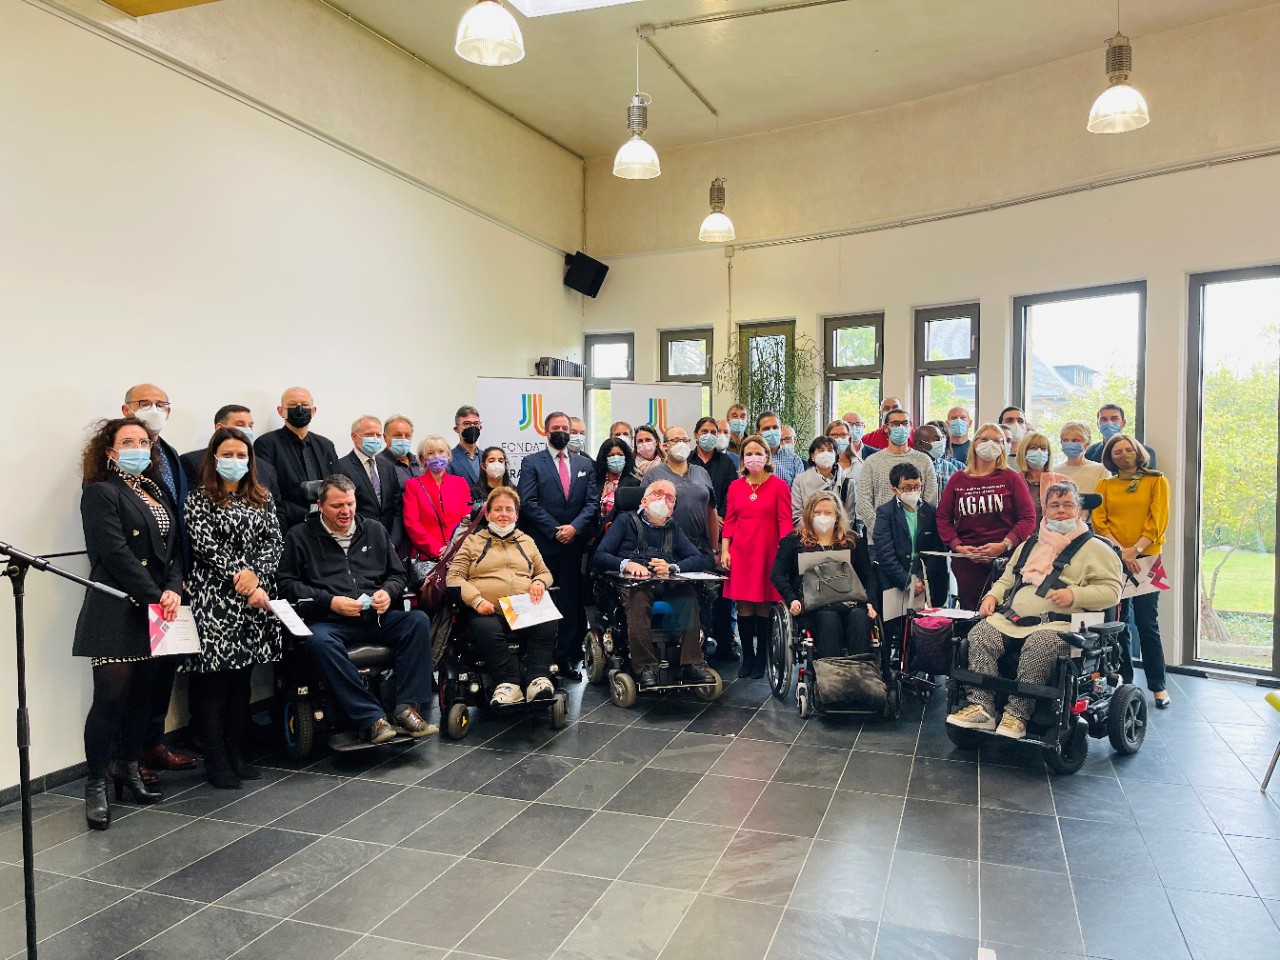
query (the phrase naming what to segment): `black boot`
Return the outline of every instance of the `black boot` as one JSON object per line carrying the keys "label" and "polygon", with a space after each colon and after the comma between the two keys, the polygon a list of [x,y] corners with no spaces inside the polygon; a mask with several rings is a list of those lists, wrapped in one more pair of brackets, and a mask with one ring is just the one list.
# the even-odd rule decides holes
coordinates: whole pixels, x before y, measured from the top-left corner
{"label": "black boot", "polygon": [[242,751],[243,740],[250,716],[250,690],[252,667],[233,672],[227,691],[226,712],[223,732],[225,739],[226,753],[231,771],[242,780],[262,780],[262,772],[244,759]]}
{"label": "black boot", "polygon": [[110,825],[110,807],[107,794],[105,778],[91,778],[86,781],[85,794],[86,820],[89,827],[98,830],[107,830]]}
{"label": "black boot", "polygon": [[768,647],[772,638],[772,617],[762,617],[756,616],[755,643],[756,651],[751,678],[759,679],[764,677],[768,658]]}
{"label": "black boot", "polygon": [[220,741],[207,743],[204,763],[206,779],[210,785],[218,789],[238,790],[243,788],[243,783],[231,764],[225,744]]}
{"label": "black boot", "polygon": [[755,655],[755,640],[756,620],[755,616],[738,616],[738,627],[742,650],[738,678],[751,678],[754,669]]}
{"label": "black boot", "polygon": [[260,769],[245,760],[242,753],[241,744],[237,741],[228,741],[226,745],[228,762],[233,773],[243,781],[248,780],[262,780],[262,774]]}
{"label": "black boot", "polygon": [[142,779],[138,760],[127,763],[117,763],[115,768],[116,772],[113,776],[116,801],[123,801],[125,792],[129,792],[132,802],[145,805],[157,803],[163,799],[163,792],[159,790],[152,790],[146,786]]}

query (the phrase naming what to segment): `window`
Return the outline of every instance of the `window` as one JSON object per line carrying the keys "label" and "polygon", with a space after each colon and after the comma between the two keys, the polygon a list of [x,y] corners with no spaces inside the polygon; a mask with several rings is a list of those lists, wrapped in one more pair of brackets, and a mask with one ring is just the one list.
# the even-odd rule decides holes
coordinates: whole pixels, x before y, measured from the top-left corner
{"label": "window", "polygon": [[824,406],[825,422],[830,422],[846,412],[856,411],[868,418],[873,418],[881,403],[884,314],[879,313],[824,318],[824,372],[826,384]]}
{"label": "window", "polygon": [[592,334],[585,337],[585,360],[584,397],[589,449],[597,449],[607,436],[612,422],[611,395],[611,380],[634,380],[634,334]]}
{"label": "window", "polygon": [[916,378],[917,389],[914,421],[918,424],[933,420],[946,420],[949,408],[960,406],[969,410],[975,423],[979,422],[977,388],[980,312],[978,303],[923,309],[915,311]]}
{"label": "window", "polygon": [[1280,265],[1192,276],[1190,280],[1186,427],[1187,461],[1196,474],[1184,484],[1187,541],[1183,596],[1185,658],[1203,664],[1226,665],[1280,676],[1280,622],[1278,618],[1276,535],[1280,534],[1277,515],[1277,445],[1280,440],[1277,408],[1280,403]]}
{"label": "window", "polygon": [[711,415],[711,388],[713,372],[713,331],[709,328],[660,331],[660,381],[669,382],[702,383],[702,415]]}
{"label": "window", "polygon": [[1021,404],[1029,423],[1050,438],[1055,451],[1061,425],[1070,419],[1096,425],[1098,409],[1107,402],[1123,406],[1129,429],[1141,438],[1146,283],[1137,282],[1014,298],[1014,347],[1016,361],[1012,396]]}
{"label": "window", "polygon": [[750,420],[763,411],[775,410],[786,420],[788,382],[794,375],[793,367],[795,336],[795,320],[742,324],[739,328],[739,367],[745,381],[740,385],[739,394],[734,400],[747,406]]}

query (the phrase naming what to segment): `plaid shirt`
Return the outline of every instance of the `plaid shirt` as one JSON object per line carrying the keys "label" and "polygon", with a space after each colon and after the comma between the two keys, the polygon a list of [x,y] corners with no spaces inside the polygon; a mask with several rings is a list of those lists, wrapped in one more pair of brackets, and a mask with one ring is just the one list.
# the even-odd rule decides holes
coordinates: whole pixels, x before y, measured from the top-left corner
{"label": "plaid shirt", "polygon": [[966,465],[957,460],[945,457],[933,461],[934,470],[937,483],[937,490],[939,499],[949,479],[956,473],[964,470]]}

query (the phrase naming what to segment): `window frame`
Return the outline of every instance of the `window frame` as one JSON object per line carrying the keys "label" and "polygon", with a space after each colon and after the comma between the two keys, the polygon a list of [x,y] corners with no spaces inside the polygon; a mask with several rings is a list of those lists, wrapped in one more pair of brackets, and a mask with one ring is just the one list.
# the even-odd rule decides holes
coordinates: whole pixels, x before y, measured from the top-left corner
{"label": "window frame", "polygon": [[[832,385],[837,382],[849,380],[865,380],[876,379],[879,383],[879,400],[883,401],[884,389],[883,370],[885,313],[881,311],[855,314],[826,315],[822,317],[823,329],[823,405],[824,424],[833,421],[838,415],[832,399]],[[838,330],[871,327],[875,330],[875,357],[871,363],[845,366],[835,364],[835,338]]]}
{"label": "window frame", "polygon": [[[594,390],[610,390],[614,379],[635,381],[635,332],[618,332],[616,333],[593,333],[584,335],[584,363],[582,411],[583,420],[587,424],[589,443],[592,431],[590,394]],[[594,345],[624,344],[628,347],[627,377],[602,377],[594,375],[592,360]]]}
{"label": "window frame", "polygon": [[[927,377],[960,374],[972,374],[974,378],[974,399],[971,413],[975,427],[980,421],[977,413],[980,408],[981,380],[979,373],[981,342],[981,304],[975,301],[932,307],[914,309],[914,353],[915,359],[914,388],[915,420],[923,424],[925,415],[924,382]],[[927,324],[933,322],[963,316],[970,318],[970,354],[965,359],[929,360],[925,357]]]}
{"label": "window frame", "polygon": [[1145,440],[1144,425],[1146,372],[1147,284],[1145,279],[1140,280],[1015,297],[1013,303],[1012,355],[1014,359],[1011,395],[1023,410],[1027,402],[1027,362],[1026,349],[1028,345],[1027,329],[1030,309],[1039,305],[1136,293],[1138,297],[1138,337],[1134,408],[1126,412],[1134,435],[1141,441]]}

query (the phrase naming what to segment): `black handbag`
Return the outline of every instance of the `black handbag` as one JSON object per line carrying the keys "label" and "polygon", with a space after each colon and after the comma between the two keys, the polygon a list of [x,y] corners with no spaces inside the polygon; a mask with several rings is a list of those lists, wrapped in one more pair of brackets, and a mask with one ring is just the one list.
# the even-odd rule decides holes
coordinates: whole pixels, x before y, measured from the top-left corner
{"label": "black handbag", "polygon": [[802,602],[806,611],[812,611],[834,603],[852,601],[865,603],[867,599],[866,591],[849,561],[828,558],[818,563],[804,572],[801,578]]}

